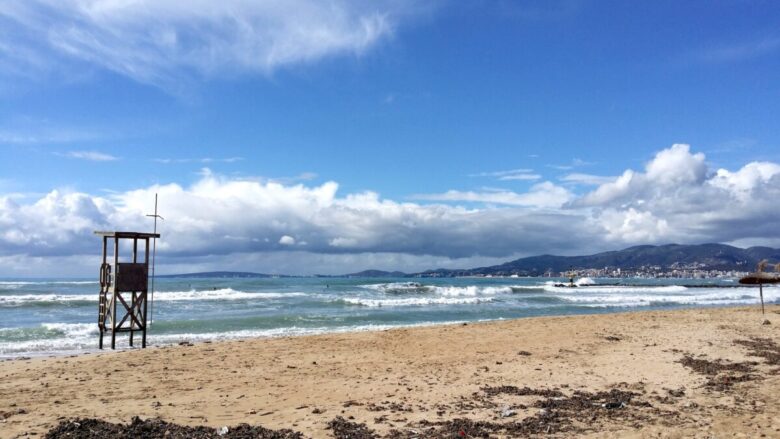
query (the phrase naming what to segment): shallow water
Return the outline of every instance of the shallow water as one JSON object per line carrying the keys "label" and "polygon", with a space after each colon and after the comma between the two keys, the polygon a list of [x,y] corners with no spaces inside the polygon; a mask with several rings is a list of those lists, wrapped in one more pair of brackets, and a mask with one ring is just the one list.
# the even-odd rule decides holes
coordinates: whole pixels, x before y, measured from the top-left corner
{"label": "shallow water", "polygon": [[[389,327],[504,319],[533,316],[602,313],[649,309],[666,309],[697,306],[753,305],[759,301],[756,287],[741,287],[733,280],[655,279],[583,279],[579,288],[554,287],[555,279],[539,278],[375,279],[321,278],[277,278],[270,279],[220,278],[216,279],[157,279],[153,305],[149,310],[154,319],[148,335],[150,344],[170,344],[185,340],[194,341],[383,329]],[[97,281],[54,279],[25,280],[1,279],[0,284],[0,358],[38,355],[78,353],[97,350]],[[780,287],[764,288],[766,303],[780,303]],[[118,347],[127,347],[127,334],[120,334],[117,339]]]}

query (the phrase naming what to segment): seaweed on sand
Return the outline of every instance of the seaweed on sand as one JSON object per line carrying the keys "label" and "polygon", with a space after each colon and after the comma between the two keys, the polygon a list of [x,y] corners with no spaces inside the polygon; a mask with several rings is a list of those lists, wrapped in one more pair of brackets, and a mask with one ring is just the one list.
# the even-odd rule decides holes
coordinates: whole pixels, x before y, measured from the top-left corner
{"label": "seaweed on sand", "polygon": [[495,387],[487,386],[480,389],[488,396],[494,396],[502,394],[505,394],[521,396],[525,396],[529,395],[547,397],[559,397],[563,396],[563,393],[557,390],[551,389],[534,389],[527,387],[519,388],[515,386],[504,385]]}
{"label": "seaweed on sand", "polygon": [[227,432],[221,432],[216,429],[203,426],[191,427],[166,422],[159,419],[152,419],[142,420],[135,416],[129,424],[117,424],[95,419],[81,419],[65,420],[47,432],[45,439],[98,439],[105,438],[115,439],[148,438],[155,439],[159,438],[174,439],[217,439],[303,439],[304,437],[301,433],[286,429],[280,430],[272,430],[259,426],[252,426],[245,424],[227,428]]}
{"label": "seaweed on sand", "polygon": [[[637,423],[647,419],[640,409],[652,406],[648,403],[637,399],[640,394],[616,389],[594,393],[581,391],[575,391],[570,397],[557,390],[521,388],[513,386],[483,387],[488,398],[503,394],[523,396],[544,396],[532,405],[540,409],[537,413],[519,420],[506,422],[478,421],[462,418],[439,422],[422,421],[404,430],[392,430],[388,437],[396,439],[408,439],[418,437],[423,437],[436,439],[487,438],[495,436],[524,437],[536,435],[562,433],[575,434],[599,428],[595,421],[600,419],[619,420]],[[675,415],[674,411],[663,414]]]}
{"label": "seaweed on sand", "polygon": [[723,372],[733,372],[748,373],[754,371],[754,366],[758,364],[757,362],[748,362],[734,363],[719,359],[713,361],[699,358],[694,358],[690,355],[686,355],[680,360],[678,362],[700,374],[713,376]]}
{"label": "seaweed on sand", "polygon": [[336,439],[375,439],[379,437],[375,432],[367,427],[365,423],[358,423],[349,421],[340,416],[338,416],[328,423],[327,429],[331,430]]}
{"label": "seaweed on sand", "polygon": [[769,365],[780,365],[780,345],[779,345],[770,339],[764,338],[753,338],[749,340],[735,340],[733,343],[744,346],[750,349],[748,353],[751,356],[763,358],[765,363]]}

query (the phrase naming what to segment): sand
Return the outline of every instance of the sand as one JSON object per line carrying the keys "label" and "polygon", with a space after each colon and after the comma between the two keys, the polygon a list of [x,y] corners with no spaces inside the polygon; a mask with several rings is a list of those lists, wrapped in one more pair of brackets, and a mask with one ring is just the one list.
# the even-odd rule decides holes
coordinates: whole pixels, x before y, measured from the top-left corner
{"label": "sand", "polygon": [[[0,362],[0,438],[40,436],[66,418],[89,417],[127,424],[134,416],[184,424],[217,427],[248,423],[274,429],[289,428],[310,437],[332,437],[340,427],[328,430],[328,423],[341,416],[348,427],[360,422],[380,436],[395,430],[396,437],[423,437],[450,429],[457,436],[474,436],[487,428],[494,437],[521,436],[540,428],[553,437],[780,437],[780,306],[768,306],[765,318],[756,307],[682,310],[538,318],[328,335],[206,343],[66,357],[26,359]],[[464,420],[487,421],[481,428]]]}

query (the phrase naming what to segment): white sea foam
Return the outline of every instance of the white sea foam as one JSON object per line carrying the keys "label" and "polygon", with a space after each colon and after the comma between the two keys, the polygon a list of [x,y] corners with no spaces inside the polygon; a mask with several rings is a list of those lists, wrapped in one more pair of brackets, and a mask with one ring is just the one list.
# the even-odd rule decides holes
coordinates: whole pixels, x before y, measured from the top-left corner
{"label": "white sea foam", "polygon": [[39,302],[38,303],[56,302],[60,303],[73,302],[97,302],[98,297],[97,294],[91,295],[71,295],[49,294],[31,294],[27,295],[0,295],[0,306],[17,305],[22,305]]}
{"label": "white sea foam", "polygon": [[508,286],[489,286],[485,287],[481,286],[469,286],[463,287],[447,286],[437,287],[434,290],[435,293],[443,296],[453,297],[466,296],[476,297],[477,296],[491,296],[501,294],[508,294],[512,292],[512,288]]}
{"label": "white sea foam", "polygon": [[76,337],[96,335],[98,334],[98,328],[97,323],[44,323],[40,325],[45,329],[57,333],[61,333],[67,337]]}
{"label": "white sea foam", "polygon": [[588,285],[593,285],[596,283],[592,278],[588,277],[584,277],[579,279],[574,283],[579,286]]}
{"label": "white sea foam", "polygon": [[157,291],[154,295],[154,300],[165,301],[188,301],[211,300],[227,300],[258,299],[281,299],[291,297],[297,297],[306,296],[306,293],[298,292],[247,292],[231,289],[233,288],[224,288],[213,290],[200,290],[178,291],[169,292],[165,291]]}
{"label": "white sea foam", "polygon": [[377,291],[388,294],[406,294],[423,293],[432,292],[434,286],[424,285],[417,282],[391,282],[393,283],[370,284],[360,285],[360,287],[371,290]]}
{"label": "white sea foam", "polygon": [[[746,288],[703,290],[682,290],[662,287],[655,290],[642,290],[637,293],[599,292],[583,291],[579,293],[569,291],[565,294],[553,294],[559,299],[570,303],[590,307],[638,307],[669,304],[690,305],[727,305],[754,304],[758,298],[758,292],[753,288]],[[780,288],[766,288],[764,292],[764,299],[768,302],[774,302],[780,300]]]}
{"label": "white sea foam", "polygon": [[[336,333],[378,331],[404,327],[420,327],[436,325],[464,323],[462,320],[439,322],[422,322],[411,324],[382,325],[377,324],[331,327],[314,327],[308,328],[295,326],[282,328],[197,333],[157,334],[150,338],[150,343],[157,345],[171,345],[185,340],[191,342],[280,337],[312,335],[327,333]],[[30,355],[58,355],[77,352],[97,352],[97,324],[76,324],[50,323],[41,326],[51,325],[57,331],[63,331],[63,337],[14,342],[0,342],[0,357],[12,358],[21,354]],[[126,336],[121,336],[118,349],[127,349]],[[4,328],[8,330],[17,330],[21,328]]]}
{"label": "white sea foam", "polygon": [[445,286],[425,285],[415,282],[396,282],[393,283],[361,285],[361,287],[387,294],[401,295],[402,294],[421,294],[430,293],[450,297],[469,296],[473,297],[485,295],[507,294],[512,292],[512,288],[508,286]]}
{"label": "white sea foam", "polygon": [[376,299],[353,297],[348,297],[339,299],[348,304],[370,307],[394,307],[411,306],[444,305],[475,304],[492,301],[492,298],[467,297],[463,298],[449,297],[417,298],[395,299]]}
{"label": "white sea foam", "polygon": [[[178,291],[158,291],[154,293],[154,301],[214,301],[237,300],[264,300],[306,296],[306,293],[298,292],[246,292],[234,290],[230,288],[225,288],[214,290],[200,290]],[[37,303],[52,303],[83,302],[89,303],[98,301],[98,293],[87,295],[36,294],[24,295],[0,295],[0,306],[14,306]]]}
{"label": "white sea foam", "polygon": [[541,288],[548,292],[572,293],[577,292],[584,294],[600,293],[609,294],[628,294],[651,293],[677,293],[687,291],[687,287],[675,285],[661,286],[642,286],[620,285],[608,285],[600,286],[596,285],[577,288],[563,287],[555,286],[555,282],[546,282]]}
{"label": "white sea foam", "polygon": [[98,284],[98,281],[0,281],[0,286],[14,286],[37,285],[83,285]]}

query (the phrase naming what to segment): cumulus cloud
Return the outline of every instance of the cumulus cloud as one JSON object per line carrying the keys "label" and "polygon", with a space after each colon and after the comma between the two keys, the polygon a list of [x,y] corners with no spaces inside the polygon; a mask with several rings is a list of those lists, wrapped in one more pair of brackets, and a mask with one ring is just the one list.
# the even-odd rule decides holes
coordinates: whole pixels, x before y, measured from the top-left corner
{"label": "cumulus cloud", "polygon": [[721,169],[714,171],[708,169],[703,153],[691,153],[689,145],[676,144],[659,152],[645,167],[644,171],[627,170],[619,176],[571,202],[567,207],[576,210],[590,207],[590,221],[601,225],[606,230],[608,239],[619,242],[696,242],[707,241],[726,242],[748,239],[772,239],[770,229],[780,227],[780,219],[772,200],[780,194],[780,165],[766,162],[752,162],[736,171]]}
{"label": "cumulus cloud", "polygon": [[278,240],[279,244],[288,246],[291,245],[295,245],[296,241],[294,237],[288,235],[284,235]]}
{"label": "cumulus cloud", "polygon": [[178,1],[174,0],[27,0],[22,2],[4,2],[0,12],[0,24],[4,43],[0,45],[0,65],[10,68],[20,62],[27,69],[39,69],[49,65],[47,58],[55,57],[88,62],[145,83],[166,84],[191,73],[206,76],[252,72],[268,73],[282,66],[311,62],[333,55],[360,54],[391,35],[402,17],[413,12],[413,5],[406,0],[365,2],[350,0],[282,0],[217,2],[209,0]]}
{"label": "cumulus cloud", "polygon": [[402,202],[386,199],[371,191],[341,194],[336,181],[316,185],[230,178],[203,171],[199,180],[188,186],[171,183],[101,196],[58,189],[36,199],[0,195],[0,258],[7,276],[13,268],[56,265],[51,261],[86,261],[99,250],[92,231],[102,229],[149,230],[154,194],[159,192],[162,235],[158,248],[163,271],[188,271],[186,267],[205,269],[225,268],[306,274],[316,272],[341,273],[367,268],[418,270],[436,267],[470,267],[525,255],[546,253],[583,254],[637,244],[720,242],[749,243],[775,242],[780,225],[777,203],[780,196],[780,164],[754,161],[738,169],[709,169],[702,154],[692,152],[687,145],[674,145],[659,152],[642,170],[628,170],[580,196],[547,181],[534,185],[526,192],[494,191],[451,191],[418,197],[418,202]]}

